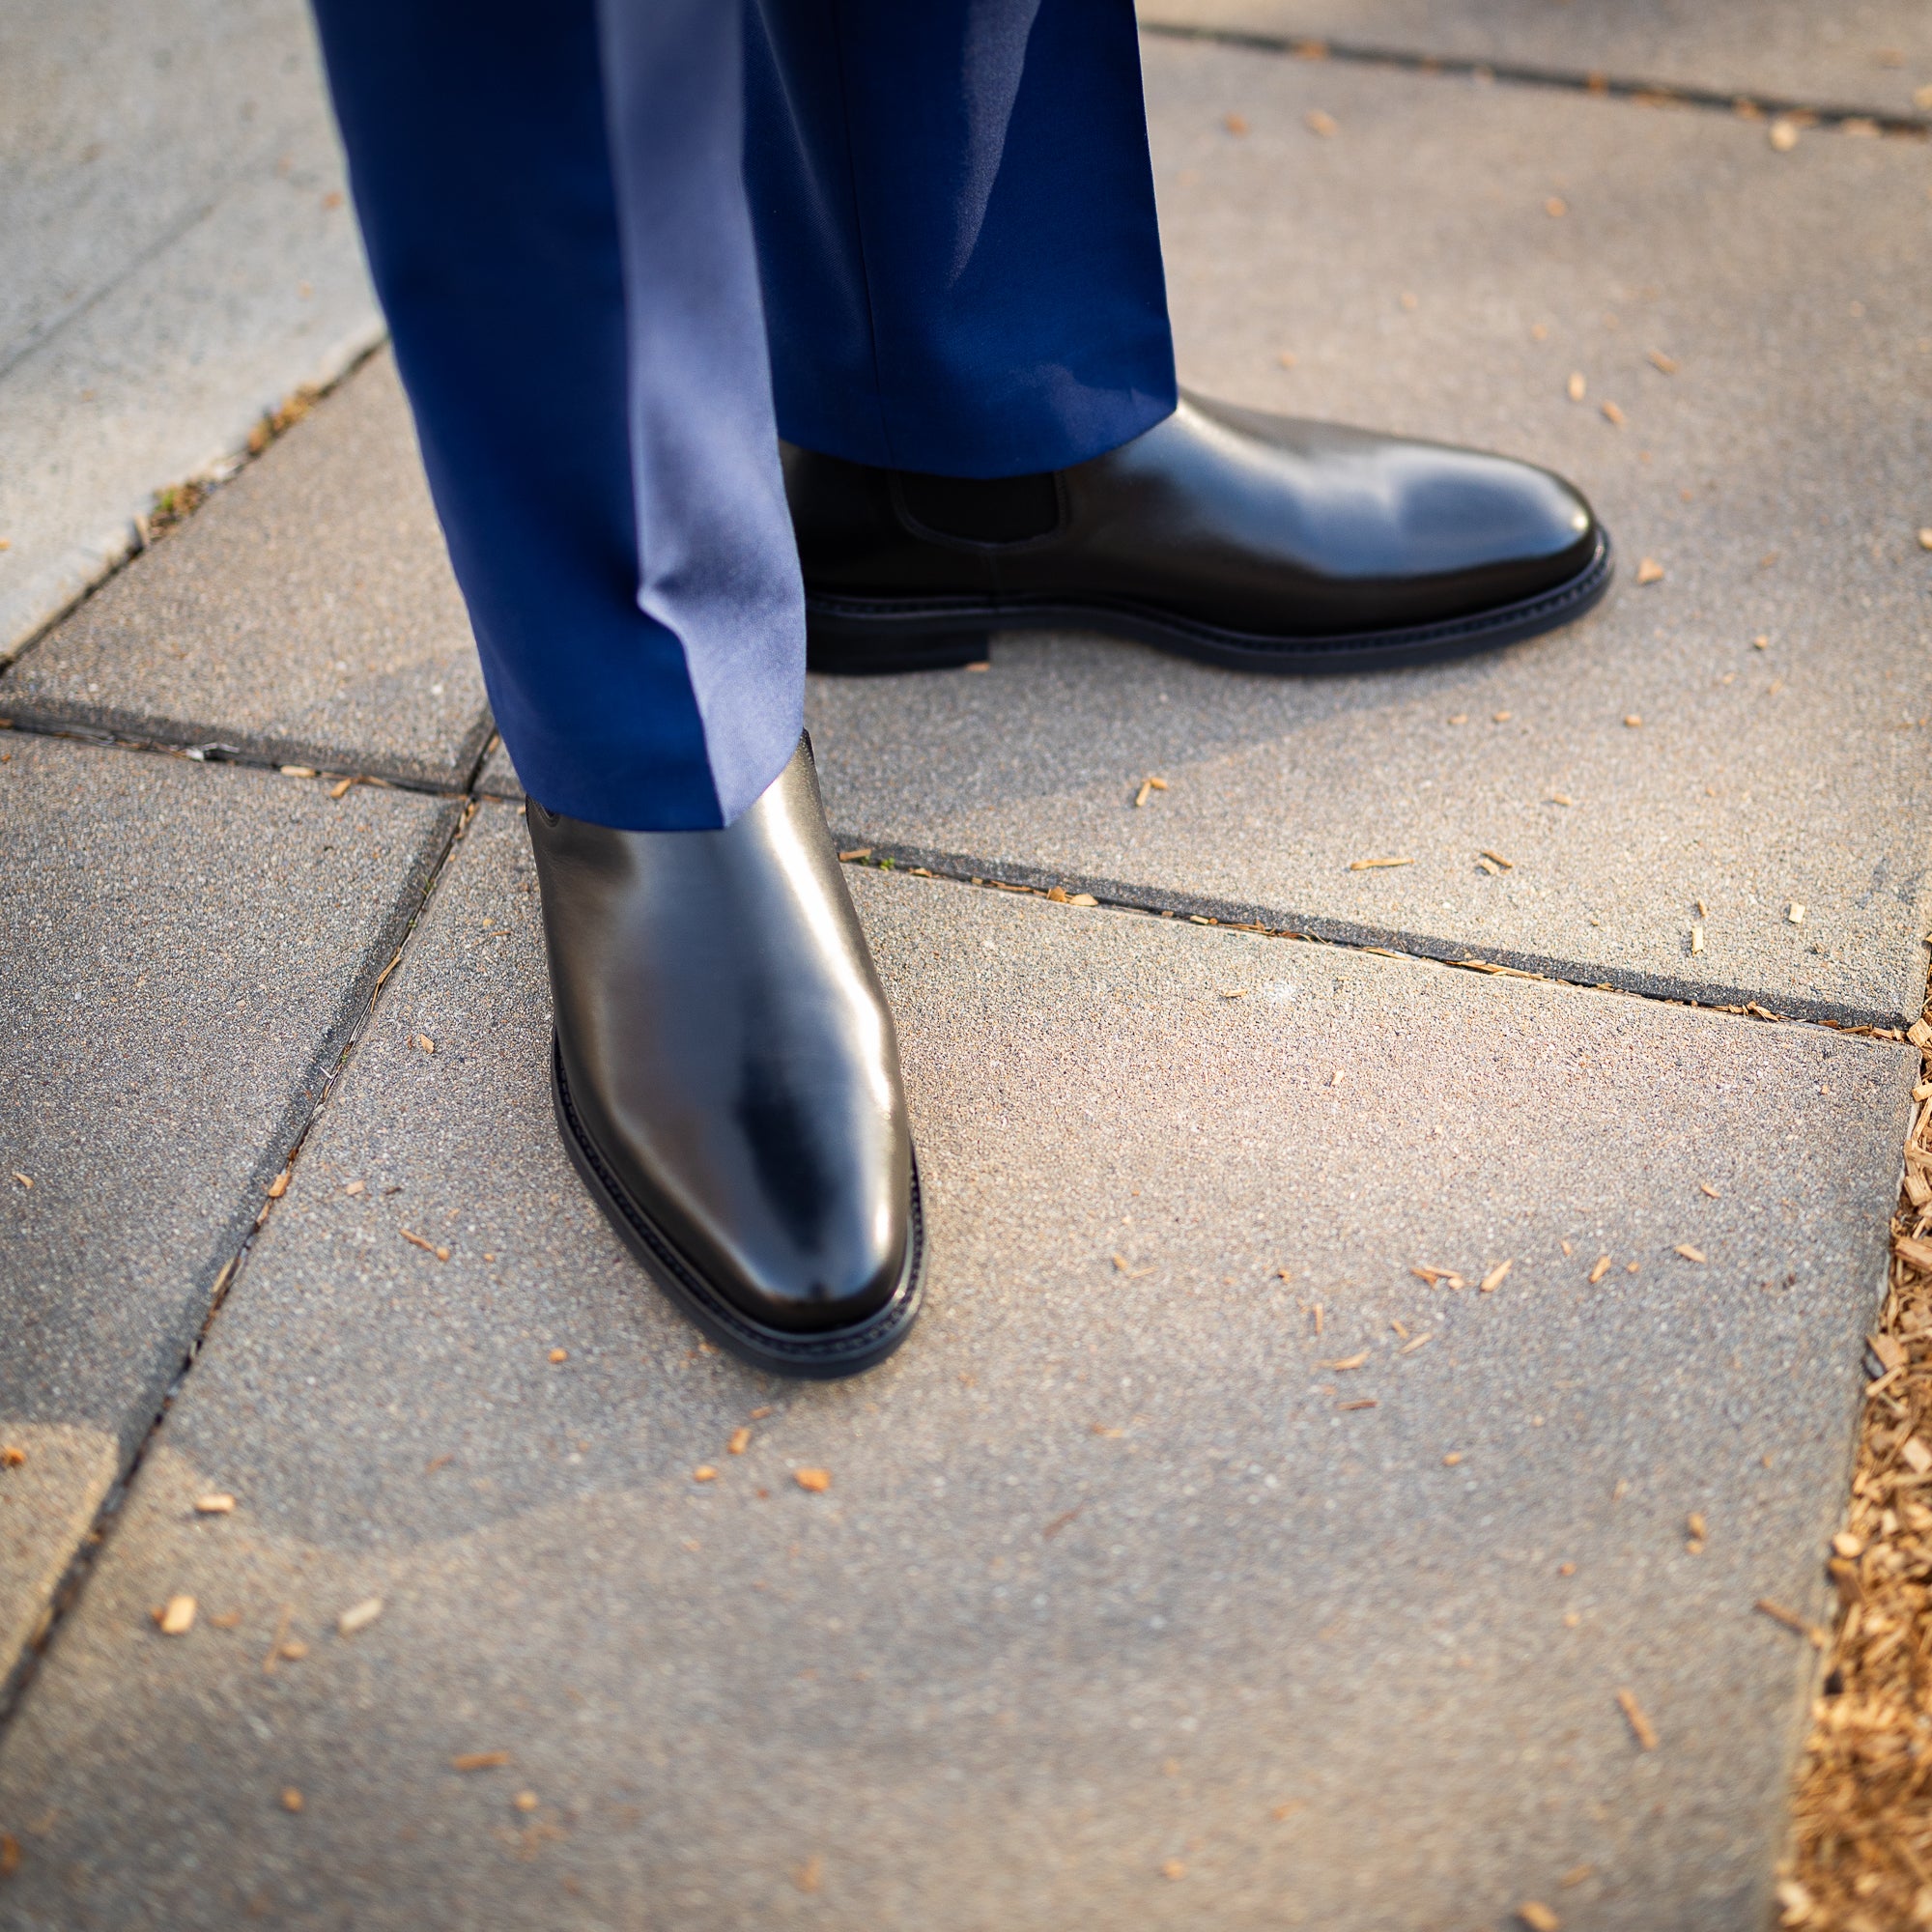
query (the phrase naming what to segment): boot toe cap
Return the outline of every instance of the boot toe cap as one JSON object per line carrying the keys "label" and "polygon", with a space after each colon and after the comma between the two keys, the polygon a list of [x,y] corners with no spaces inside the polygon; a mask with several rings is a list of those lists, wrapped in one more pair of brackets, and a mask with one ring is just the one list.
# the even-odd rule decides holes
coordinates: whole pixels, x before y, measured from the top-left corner
{"label": "boot toe cap", "polygon": [[1567,580],[1587,564],[1601,543],[1601,529],[1590,504],[1574,485],[1552,472],[1507,458],[1458,454],[1438,466],[1422,466],[1404,505],[1405,543],[1411,575],[1450,577],[1475,573],[1516,579],[1524,596]]}
{"label": "boot toe cap", "polygon": [[818,1335],[862,1324],[885,1308],[903,1285],[911,1237],[910,1189],[900,1189],[900,1198],[866,1214],[849,1216],[810,1243],[766,1243],[758,1254],[721,1257],[713,1271],[718,1291],[743,1315],[764,1327],[790,1335]]}

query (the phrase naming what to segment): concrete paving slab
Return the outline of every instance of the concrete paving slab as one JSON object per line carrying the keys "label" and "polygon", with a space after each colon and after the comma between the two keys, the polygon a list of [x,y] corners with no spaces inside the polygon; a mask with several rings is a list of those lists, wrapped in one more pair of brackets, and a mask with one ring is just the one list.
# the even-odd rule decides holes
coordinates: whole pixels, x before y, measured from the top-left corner
{"label": "concrete paving slab", "polygon": [[292,0],[185,0],[163,14],[119,0],[15,0],[0,22],[0,254],[11,270],[0,287],[0,366],[11,362],[117,283],[132,264],[172,239],[230,185],[239,168],[274,150],[299,113],[300,90],[290,77],[313,74],[314,51],[304,11]]}
{"label": "concrete paving slab", "polygon": [[335,803],[320,787],[263,774],[0,731],[0,814],[9,830],[0,860],[0,1684],[4,1684],[111,1487],[143,1438],[193,1341],[215,1290],[392,953],[452,824],[456,806],[396,791],[360,788]]}
{"label": "concrete paving slab", "polygon": [[329,382],[381,336],[381,325],[344,192],[342,160],[325,103],[307,8],[296,0],[188,0],[161,11],[120,0],[24,0],[0,18],[0,659],[13,652],[128,554],[156,489],[207,471],[240,451],[254,421],[303,384]]}
{"label": "concrete paving slab", "polygon": [[1824,9],[1805,0],[1616,0],[1616,4],[1577,7],[1569,0],[1141,0],[1140,16],[1146,25],[1242,32],[1363,51],[1490,63],[1500,71],[1534,71],[1581,78],[1597,72],[1609,80],[1916,119],[1927,115],[1917,92],[1932,83],[1932,21],[1913,0],[1863,0]]}
{"label": "concrete paving slab", "polygon": [[[1760,1595],[1818,1615],[1825,1538],[1836,1521],[1916,1057],[1892,1045],[868,871],[854,881],[899,1018],[934,1226],[930,1313],[892,1364],[843,1386],[782,1386],[709,1350],[645,1288],[575,1185],[548,1118],[546,1003],[530,859],[512,808],[479,810],[141,1473],[129,1505],[0,1748],[0,1822],[23,1846],[4,1908],[20,1927],[745,1925],[1500,1927],[1523,1899],[1553,1898],[1572,1927],[1737,1928],[1761,1923],[1814,1653],[1750,1606]],[[161,1637],[149,1611],[178,1593],[197,1600],[193,1631]],[[381,1613],[346,1637],[337,1620],[374,1599]],[[1619,1692],[1657,1735],[1640,1748]]]}
{"label": "concrete paving slab", "polygon": [[[1911,143],[1807,135],[1787,155],[1729,116],[1151,41],[1144,52],[1182,380],[1244,403],[1502,448],[1575,475],[1603,511],[1623,558],[1611,604],[1584,624],[1492,657],[1387,676],[1278,681],[1195,667],[1122,643],[1043,635],[996,641],[991,673],[815,682],[808,712],[840,838],[979,873],[1082,884],[1096,893],[1690,998],[1866,1024],[1916,1017],[1924,986],[1931,820],[1929,555],[1914,534],[1932,521],[1922,455],[1932,412],[1932,320],[1917,295],[1928,242],[1924,150]],[[1318,109],[1337,124],[1325,139],[1305,125]],[[1133,810],[1147,774],[1170,782]],[[1664,576],[1639,588],[1642,558]]]}
{"label": "concrete paving slab", "polygon": [[493,728],[468,617],[447,560],[391,355],[376,355],[183,526],[131,564],[0,679],[0,709],[36,725],[87,727],[163,744],[219,745],[248,757],[451,789],[466,787]]}

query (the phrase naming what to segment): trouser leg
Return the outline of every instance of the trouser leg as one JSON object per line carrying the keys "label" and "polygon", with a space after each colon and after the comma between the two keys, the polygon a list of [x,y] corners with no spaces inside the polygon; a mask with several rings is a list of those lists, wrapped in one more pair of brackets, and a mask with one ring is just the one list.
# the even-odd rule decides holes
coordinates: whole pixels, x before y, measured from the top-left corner
{"label": "trouser leg", "polygon": [[531,794],[568,815],[636,830],[727,822],[777,775],[796,739],[802,701],[804,604],[776,456],[776,435],[857,460],[968,476],[1058,469],[1126,440],[1172,411],[1174,384],[1131,12],[1124,0],[755,0],[748,139],[741,12],[727,0],[317,0],[318,16],[370,257],[500,727]]}
{"label": "trouser leg", "polygon": [[1175,380],[1131,0],[750,0],[747,170],[762,273],[780,427],[790,441],[854,462],[961,476],[1001,476],[1064,468],[1127,441],[1174,411]]}
{"label": "trouser leg", "polygon": [[789,758],[801,724],[803,599],[780,474],[756,263],[743,185],[742,20],[728,0],[316,0],[319,24],[365,240],[455,570],[469,605],[497,722],[527,789],[555,811],[626,830],[668,830],[727,823],[766,787]]}

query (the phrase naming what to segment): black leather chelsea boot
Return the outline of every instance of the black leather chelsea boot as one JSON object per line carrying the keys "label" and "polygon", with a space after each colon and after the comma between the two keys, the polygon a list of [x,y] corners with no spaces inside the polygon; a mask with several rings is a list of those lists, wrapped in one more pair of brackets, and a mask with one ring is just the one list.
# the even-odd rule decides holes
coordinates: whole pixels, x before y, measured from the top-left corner
{"label": "black leather chelsea boot", "polygon": [[532,800],[526,813],[539,877],[555,1016],[552,1084],[563,1142],[592,1197],[658,1286],[714,1340],[755,1367],[793,1377],[833,1378],[871,1367],[904,1340],[920,1306],[923,1254],[919,1188],[893,1024],[824,820],[809,744],[802,742],[783,773],[733,825],[722,831],[621,832],[553,814]]}
{"label": "black leather chelsea boot", "polygon": [[1232,408],[1183,394],[1176,412],[1123,446],[1063,471],[985,482],[870,469],[786,445],[785,477],[808,593],[810,660],[814,669],[855,672],[932,668],[983,659],[990,629],[1055,625],[1098,629],[1208,662],[1260,671],[1299,672],[1380,668],[1458,655],[1528,637],[1577,618],[1602,596],[1611,578],[1610,545],[1586,500],[1558,475],[1509,458]]}

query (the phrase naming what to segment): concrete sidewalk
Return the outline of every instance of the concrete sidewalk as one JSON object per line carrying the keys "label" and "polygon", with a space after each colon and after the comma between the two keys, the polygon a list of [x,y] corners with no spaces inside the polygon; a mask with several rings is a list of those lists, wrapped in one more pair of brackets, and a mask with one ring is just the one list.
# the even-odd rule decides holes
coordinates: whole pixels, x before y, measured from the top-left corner
{"label": "concrete sidewalk", "polygon": [[[1001,639],[989,670],[814,685],[809,704],[830,803],[900,1024],[934,1225],[931,1309],[906,1350],[854,1384],[789,1387],[716,1355],[647,1289],[569,1177],[542,1093],[548,1012],[528,848],[383,354],[0,678],[10,1027],[0,1037],[0,1168],[12,1171],[0,1301],[15,1343],[0,1379],[0,1658],[22,1687],[0,1743],[0,1926],[1240,1925],[1493,1928],[1532,1902],[1572,1927],[1755,1928],[1765,1923],[1817,1652],[1755,1605],[1828,1619],[1823,1558],[1839,1520],[1919,1056],[1895,1037],[1923,1001],[1927,904],[1925,423],[1932,374],[1922,144],[1810,128],[1788,149],[1731,112],[1150,35],[1143,51],[1183,379],[1231,399],[1506,446],[1575,474],[1621,544],[1621,587],[1585,625],[1487,659],[1379,678],[1273,683],[1075,635]],[[1785,83],[1724,7],[1671,42],[1674,73],[1715,95]],[[1892,115],[1902,72],[1845,44],[1830,98]],[[163,1635],[151,1612],[186,1596],[193,1627]]]}
{"label": "concrete sidewalk", "polygon": [[302,385],[331,382],[382,335],[318,74],[311,21],[302,0],[192,0],[159,11],[121,0],[15,0],[0,20],[0,663],[140,545],[156,491],[233,466],[257,421]]}

